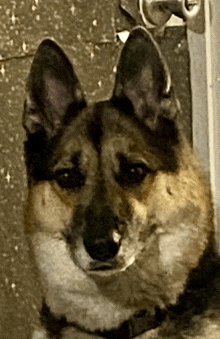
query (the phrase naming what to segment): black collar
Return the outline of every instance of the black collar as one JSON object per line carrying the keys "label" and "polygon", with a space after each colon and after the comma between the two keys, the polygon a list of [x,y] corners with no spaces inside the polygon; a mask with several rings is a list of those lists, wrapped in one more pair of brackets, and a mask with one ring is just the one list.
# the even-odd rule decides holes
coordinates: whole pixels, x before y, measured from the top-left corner
{"label": "black collar", "polygon": [[[132,317],[119,326],[121,327],[106,331],[96,331],[92,334],[100,335],[98,336],[109,339],[128,339],[133,338],[139,335],[144,332],[148,331],[157,327],[161,325],[164,320],[166,316],[166,311],[162,311],[159,308],[155,310],[155,314],[153,315],[146,311],[143,311],[133,315]],[[61,335],[61,331],[65,328],[70,326],[74,326],[75,328],[79,328],[76,324],[67,322],[65,318],[58,318],[52,314],[48,306],[44,302],[43,304],[41,314],[41,320],[43,324],[46,328],[49,334],[59,339]]]}

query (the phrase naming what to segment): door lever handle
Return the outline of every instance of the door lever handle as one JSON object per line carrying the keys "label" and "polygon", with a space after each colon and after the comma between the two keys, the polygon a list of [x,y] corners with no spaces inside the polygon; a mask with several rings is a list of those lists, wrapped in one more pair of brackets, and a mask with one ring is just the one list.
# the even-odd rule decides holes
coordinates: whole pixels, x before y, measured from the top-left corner
{"label": "door lever handle", "polygon": [[161,26],[165,24],[170,18],[173,13],[184,20],[188,20],[192,19],[196,17],[201,7],[201,0],[139,0],[139,8],[142,18],[144,22],[149,22],[154,25]]}

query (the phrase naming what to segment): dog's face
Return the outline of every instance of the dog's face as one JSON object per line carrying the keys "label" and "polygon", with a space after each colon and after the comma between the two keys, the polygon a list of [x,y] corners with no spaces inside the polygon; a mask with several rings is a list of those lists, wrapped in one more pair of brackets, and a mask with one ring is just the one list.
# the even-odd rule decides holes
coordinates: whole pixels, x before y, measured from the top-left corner
{"label": "dog's face", "polygon": [[[27,232],[31,237],[37,261],[46,286],[47,299],[55,312],[71,317],[63,305],[74,308],[73,295],[76,291],[88,294],[88,287],[93,295],[101,294],[113,303],[117,303],[126,308],[139,309],[168,305],[175,302],[185,286],[189,272],[198,264],[212,231],[212,212],[209,193],[190,148],[178,129],[176,118],[179,108],[172,90],[169,72],[153,40],[143,28],[133,30],[123,49],[119,63],[113,95],[109,101],[87,106],[78,80],[69,61],[62,51],[54,42],[47,40],[41,44],[34,59],[29,77],[24,115],[24,123],[28,138],[25,147],[29,185],[30,189],[27,208]],[[55,298],[53,290],[61,294]]]}

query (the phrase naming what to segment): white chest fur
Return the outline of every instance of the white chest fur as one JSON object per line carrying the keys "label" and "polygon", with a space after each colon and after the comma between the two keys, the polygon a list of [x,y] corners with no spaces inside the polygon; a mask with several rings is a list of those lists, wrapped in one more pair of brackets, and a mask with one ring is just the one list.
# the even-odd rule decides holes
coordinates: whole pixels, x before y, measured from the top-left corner
{"label": "white chest fur", "polygon": [[128,319],[135,311],[134,309],[126,309],[102,295],[96,284],[85,272],[75,265],[71,258],[66,244],[64,240],[60,238],[55,238],[48,234],[39,232],[32,236],[32,242],[38,267],[40,272],[43,283],[44,294],[48,305],[53,313],[58,316],[65,316],[68,322],[73,322],[86,329],[91,331],[100,330],[106,330],[114,328],[118,326],[124,321]]}

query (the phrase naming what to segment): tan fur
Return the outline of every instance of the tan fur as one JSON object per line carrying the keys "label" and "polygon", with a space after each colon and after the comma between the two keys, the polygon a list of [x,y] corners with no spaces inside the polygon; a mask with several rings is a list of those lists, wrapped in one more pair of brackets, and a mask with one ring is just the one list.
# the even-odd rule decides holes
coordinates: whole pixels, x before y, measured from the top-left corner
{"label": "tan fur", "polygon": [[31,188],[28,199],[28,205],[26,213],[26,218],[28,221],[26,224],[26,229],[27,233],[31,232],[37,232],[42,230],[45,232],[54,233],[61,232],[69,222],[70,219],[73,212],[73,207],[76,203],[71,195],[70,197],[60,190],[60,189],[56,183],[42,182]]}

